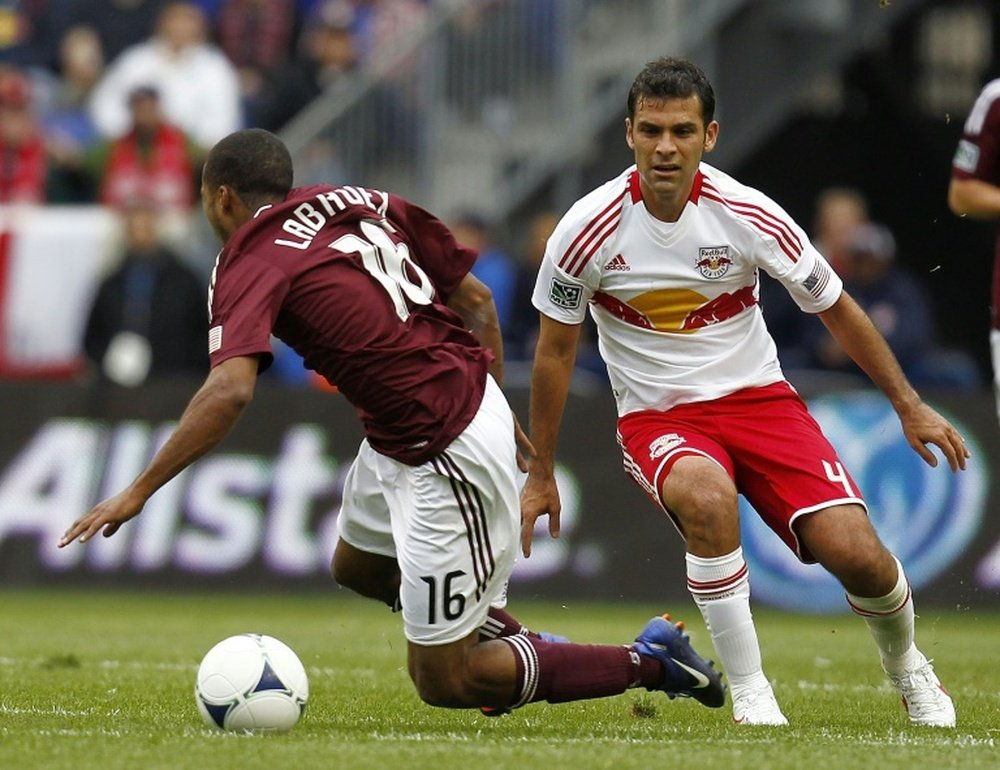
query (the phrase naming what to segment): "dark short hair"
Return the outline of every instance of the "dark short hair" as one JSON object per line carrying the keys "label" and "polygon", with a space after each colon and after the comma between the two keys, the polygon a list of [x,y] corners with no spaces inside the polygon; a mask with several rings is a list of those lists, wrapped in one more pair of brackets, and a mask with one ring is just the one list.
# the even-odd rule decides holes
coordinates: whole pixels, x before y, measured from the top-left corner
{"label": "dark short hair", "polygon": [[204,166],[203,174],[206,184],[210,187],[225,185],[233,189],[250,209],[285,198],[293,185],[293,168],[290,154],[286,146],[277,136],[263,129],[252,128],[237,131],[223,138],[210,150]]}
{"label": "dark short hair", "polygon": [[702,116],[706,126],[714,119],[715,105],[715,97],[713,88],[707,76],[698,66],[687,60],[671,57],[662,57],[647,63],[635,79],[629,91],[627,102],[628,116],[633,119],[640,100],[647,99],[655,101],[671,99],[685,99],[692,96],[698,96],[702,106]]}

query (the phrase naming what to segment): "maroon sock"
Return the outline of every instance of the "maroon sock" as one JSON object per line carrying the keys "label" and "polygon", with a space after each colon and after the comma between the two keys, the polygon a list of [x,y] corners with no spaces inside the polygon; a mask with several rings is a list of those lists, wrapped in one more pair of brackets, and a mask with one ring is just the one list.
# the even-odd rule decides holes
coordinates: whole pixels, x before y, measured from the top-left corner
{"label": "maroon sock", "polygon": [[500,608],[490,607],[488,614],[488,618],[480,628],[479,632],[482,640],[492,640],[517,635],[539,638],[537,633],[530,631],[505,610]]}
{"label": "maroon sock", "polygon": [[[651,677],[660,682],[663,677],[662,666],[654,659],[640,655],[630,648],[623,646],[552,643],[522,636],[512,636],[502,639],[514,649],[517,674],[516,693],[514,707],[541,700],[554,703],[617,695],[631,687],[639,685],[646,686]],[[648,661],[656,665],[657,671],[653,673]]]}

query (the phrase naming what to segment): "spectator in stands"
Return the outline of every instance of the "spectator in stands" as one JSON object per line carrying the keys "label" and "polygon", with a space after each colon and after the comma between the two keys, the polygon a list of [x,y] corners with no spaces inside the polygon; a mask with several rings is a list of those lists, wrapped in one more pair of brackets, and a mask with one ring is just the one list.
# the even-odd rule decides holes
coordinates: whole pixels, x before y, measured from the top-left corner
{"label": "spectator in stands", "polygon": [[101,282],[89,313],[84,336],[84,350],[87,358],[103,378],[124,386],[137,386],[151,378],[202,373],[207,365],[207,317],[203,279],[166,247],[159,232],[157,210],[147,201],[137,200],[123,211],[124,253],[120,265]]}
{"label": "spectator in stands", "polygon": [[830,187],[821,192],[817,198],[814,224],[813,243],[837,272],[844,278],[852,260],[848,259],[847,251],[855,228],[869,221],[867,200],[861,191],[850,187]]}
{"label": "spectator in stands", "polygon": [[346,0],[326,0],[319,4],[306,23],[299,53],[294,59],[272,74],[263,87],[258,116],[258,126],[274,131],[279,130],[302,109],[323,92],[343,88],[350,83],[357,71],[359,56],[353,32],[355,17],[354,6]]}
{"label": "spectator in stands", "polygon": [[82,170],[80,161],[87,149],[95,144],[99,138],[87,107],[90,94],[103,73],[104,59],[99,37],[93,27],[78,25],[68,30],[61,40],[57,77],[50,79],[47,84],[47,94],[41,109],[41,117],[46,144],[52,163],[48,200],[57,203],[80,203],[92,201],[93,196],[92,187]]}
{"label": "spectator in stands", "polygon": [[471,270],[472,274],[490,288],[500,324],[501,330],[507,329],[511,323],[517,276],[516,266],[508,254],[495,242],[492,229],[483,217],[476,212],[466,211],[455,217],[451,229],[459,243],[478,252],[478,257]]}
{"label": "spectator in stands", "polygon": [[26,69],[35,68],[51,68],[55,63],[58,40],[61,35],[60,23],[64,15],[66,0],[6,0],[0,3],[0,62]]}
{"label": "spectator in stands", "polygon": [[127,97],[132,123],[124,136],[99,144],[87,157],[87,167],[98,191],[97,198],[102,204],[125,210],[135,200],[147,201],[161,211],[171,213],[189,213],[195,204],[200,170],[201,154],[199,149],[180,129],[166,121],[162,111],[158,92],[153,86],[139,86]]}
{"label": "spectator in stands", "polygon": [[289,62],[297,34],[297,19],[295,0],[222,0],[215,23],[216,36],[219,45],[239,74],[240,92],[245,124],[258,125],[260,103],[267,74],[283,67]]}
{"label": "spectator in stands", "polygon": [[529,222],[516,265],[516,276],[509,322],[502,327],[505,341],[505,356],[509,359],[531,360],[539,324],[538,313],[530,300],[548,239],[554,230],[560,217],[555,211],[543,210],[535,215]]}
{"label": "spectator in stands", "polygon": [[4,65],[0,70],[0,204],[25,203],[40,203],[45,200],[48,170],[48,163],[45,146],[33,108],[30,82],[20,70]]}
{"label": "spectator in stands", "polygon": [[107,61],[113,61],[127,48],[145,41],[153,32],[158,16],[167,4],[167,0],[61,0],[69,5],[66,15],[69,25],[85,24],[93,27],[98,35]]}
{"label": "spectator in stands", "polygon": [[158,17],[155,32],[148,40],[130,47],[112,62],[94,92],[91,104],[92,116],[100,132],[107,137],[122,136],[128,129],[130,119],[127,108],[127,98],[137,86],[153,85],[159,92],[164,113],[169,121],[176,125],[202,147],[206,148],[241,125],[237,72],[220,49],[207,42],[207,25],[203,11],[194,3],[174,1],[166,5]]}
{"label": "spectator in stands", "polygon": [[[970,356],[959,351],[939,348],[935,343],[936,332],[933,309],[926,290],[913,275],[896,261],[896,242],[889,229],[879,224],[865,223],[856,227],[847,242],[844,252],[847,276],[844,282],[845,289],[869,316],[890,347],[907,377],[917,387],[945,387],[976,388],[981,382],[976,365]],[[861,374],[859,370],[832,337],[824,330],[813,333],[811,344],[815,365],[825,370]]]}
{"label": "spectator in stands", "polygon": [[[759,292],[760,305],[777,348],[782,366],[788,371],[813,369],[818,365],[813,347],[815,340],[825,335],[825,329],[819,319],[810,314],[803,314],[788,292],[775,280],[761,272]],[[842,277],[847,278],[852,261],[849,257],[848,246],[857,227],[869,221],[867,200],[860,190],[850,187],[835,186],[824,189],[817,196],[813,221],[813,244]]]}

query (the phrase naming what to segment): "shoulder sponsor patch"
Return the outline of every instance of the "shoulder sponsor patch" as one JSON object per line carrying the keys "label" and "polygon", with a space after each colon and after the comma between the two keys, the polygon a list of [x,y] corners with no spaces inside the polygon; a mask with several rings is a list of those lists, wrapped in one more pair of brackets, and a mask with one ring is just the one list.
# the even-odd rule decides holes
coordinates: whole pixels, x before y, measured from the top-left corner
{"label": "shoulder sponsor patch", "polygon": [[580,307],[582,295],[582,287],[578,285],[562,281],[556,278],[552,278],[550,285],[549,298],[553,304],[566,309],[576,309]]}
{"label": "shoulder sponsor patch", "polygon": [[980,148],[975,144],[966,139],[963,139],[959,141],[952,163],[953,167],[962,171],[969,173],[974,173],[978,165],[980,153]]}
{"label": "shoulder sponsor patch", "polygon": [[221,349],[222,345],[222,337],[223,327],[220,325],[209,328],[208,338],[209,344],[208,346],[210,355]]}

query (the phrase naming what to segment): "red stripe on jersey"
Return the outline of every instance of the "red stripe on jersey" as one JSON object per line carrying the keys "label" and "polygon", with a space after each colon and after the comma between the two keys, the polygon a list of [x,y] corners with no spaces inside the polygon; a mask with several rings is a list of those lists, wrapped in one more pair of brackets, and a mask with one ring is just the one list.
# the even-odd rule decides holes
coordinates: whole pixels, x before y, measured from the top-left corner
{"label": "red stripe on jersey", "polygon": [[739,210],[747,213],[754,212],[770,223],[780,228],[791,243],[800,251],[802,247],[801,242],[795,233],[791,225],[766,209],[756,204],[726,199],[722,194],[710,181],[706,180],[706,186],[724,200],[726,204],[735,210]]}
{"label": "red stripe on jersey", "polygon": [[638,204],[642,199],[639,174],[637,169],[630,174],[628,185],[631,196],[631,200],[633,204]]}
{"label": "red stripe on jersey", "polygon": [[700,198],[702,189],[705,182],[706,181],[703,173],[699,170],[697,171],[693,181],[692,189],[688,199],[692,204],[697,204]]}
{"label": "red stripe on jersey", "polygon": [[592,247],[594,239],[603,235],[600,239],[601,244],[618,223],[621,215],[621,204],[627,190],[617,197],[603,210],[586,225],[570,245],[558,262],[559,267],[569,274],[577,276],[595,251]]}
{"label": "red stripe on jersey", "polygon": [[634,326],[647,329],[655,329],[649,318],[635,309],[614,297],[604,292],[598,291],[591,297],[594,303],[603,307],[618,318]]}
{"label": "red stripe on jersey", "polygon": [[[789,242],[789,234],[781,223],[775,224],[762,216],[763,210],[745,203],[741,207],[726,199],[706,186],[702,189],[702,194],[705,198],[719,203],[745,218],[751,225],[760,231],[773,237],[781,249],[792,262],[797,262],[801,254],[801,245],[796,237],[793,244]],[[794,232],[790,235],[794,238]]]}

